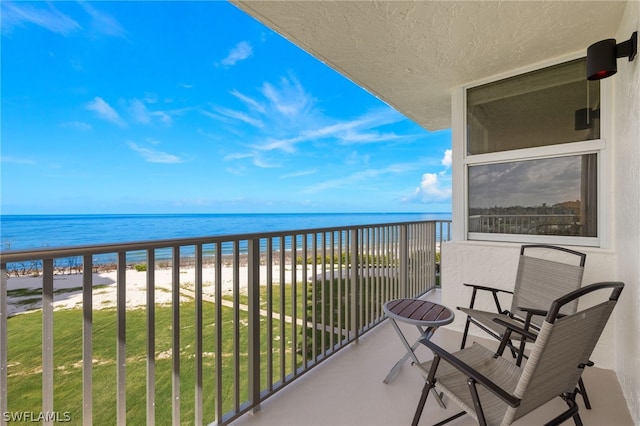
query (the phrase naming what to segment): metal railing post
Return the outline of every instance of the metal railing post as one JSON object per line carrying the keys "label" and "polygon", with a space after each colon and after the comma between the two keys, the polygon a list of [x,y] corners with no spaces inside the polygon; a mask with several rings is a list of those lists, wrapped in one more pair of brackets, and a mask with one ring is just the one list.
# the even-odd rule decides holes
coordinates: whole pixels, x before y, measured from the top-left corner
{"label": "metal railing post", "polygon": [[399,297],[402,298],[406,298],[407,296],[409,283],[408,282],[409,274],[408,268],[409,264],[408,259],[408,226],[404,224],[400,226],[399,256],[400,256],[399,262],[400,276],[399,288],[400,292]]}
{"label": "metal railing post", "polygon": [[116,303],[117,317],[116,370],[116,381],[117,389],[116,402],[117,406],[116,411],[118,425],[122,425],[126,424],[126,251],[120,251],[117,255],[117,276]]}
{"label": "metal railing post", "polygon": [[[54,368],[53,313],[54,291],[54,259],[51,258],[43,260],[43,280],[42,321],[42,411],[52,413],[54,409]],[[52,420],[45,420],[42,424],[53,424]]]}
{"label": "metal railing post", "polygon": [[83,295],[83,341],[82,345],[83,349],[82,385],[83,389],[83,424],[90,425],[93,423],[93,392],[92,394],[93,384],[92,376],[93,368],[93,298],[92,259],[92,255],[85,255],[83,258]]}
{"label": "metal railing post", "polygon": [[255,413],[260,410],[260,286],[260,252],[259,239],[253,239],[248,241],[248,354],[249,364],[248,379],[249,403]]}
{"label": "metal railing post", "polygon": [[[7,403],[8,390],[7,381],[7,359],[8,361],[7,350],[8,336],[7,329],[8,309],[7,286],[7,265],[3,262],[0,266],[0,353],[0,413],[6,413],[8,408]],[[0,425],[4,426],[7,424],[4,416],[0,416]]]}
{"label": "metal railing post", "polygon": [[350,292],[351,326],[351,333],[354,339],[354,343],[358,343],[359,334],[358,313],[358,300],[359,296],[358,274],[359,265],[358,250],[359,245],[358,238],[358,229],[351,229],[350,232],[351,247],[350,260],[351,267],[350,274],[350,286],[351,288]]}

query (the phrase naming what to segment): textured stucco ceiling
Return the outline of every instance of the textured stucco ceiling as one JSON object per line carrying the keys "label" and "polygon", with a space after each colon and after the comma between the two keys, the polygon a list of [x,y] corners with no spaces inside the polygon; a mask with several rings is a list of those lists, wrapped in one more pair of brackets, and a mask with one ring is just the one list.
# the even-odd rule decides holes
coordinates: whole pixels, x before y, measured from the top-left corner
{"label": "textured stucco ceiling", "polygon": [[426,128],[433,131],[451,126],[450,88],[574,52],[585,51],[588,45],[601,39],[614,37],[626,4],[620,1],[390,1],[255,1],[231,0],[235,5]]}

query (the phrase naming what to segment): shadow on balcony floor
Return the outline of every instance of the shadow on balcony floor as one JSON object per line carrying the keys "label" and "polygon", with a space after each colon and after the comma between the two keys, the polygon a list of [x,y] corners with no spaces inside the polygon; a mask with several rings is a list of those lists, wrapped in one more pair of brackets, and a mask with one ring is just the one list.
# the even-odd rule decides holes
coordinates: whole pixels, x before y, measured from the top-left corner
{"label": "shadow on balcony floor", "polygon": [[[265,402],[258,413],[246,415],[235,421],[233,425],[279,425],[312,426],[331,425],[341,426],[358,425],[410,425],[423,383],[421,375],[407,363],[389,385],[382,382],[391,367],[403,355],[403,348],[390,323],[386,321],[361,338],[359,344],[350,346]],[[580,414],[585,426],[624,426],[633,424],[614,371],[595,368],[587,368],[583,376],[594,409],[586,410],[579,396]],[[565,409],[565,404],[559,398],[540,409],[519,420],[515,425],[540,425]],[[423,425],[433,424],[456,413],[456,407],[445,410],[439,407],[433,398],[429,398],[421,419]],[[456,350],[461,340],[461,333],[442,328],[435,333],[434,340],[449,350]],[[465,416],[450,423],[452,426],[477,424],[470,417]],[[413,340],[419,336],[414,326],[400,325]],[[431,355],[426,348],[418,348],[418,358],[422,360],[430,359]],[[481,339],[473,339],[489,345],[494,343]]]}

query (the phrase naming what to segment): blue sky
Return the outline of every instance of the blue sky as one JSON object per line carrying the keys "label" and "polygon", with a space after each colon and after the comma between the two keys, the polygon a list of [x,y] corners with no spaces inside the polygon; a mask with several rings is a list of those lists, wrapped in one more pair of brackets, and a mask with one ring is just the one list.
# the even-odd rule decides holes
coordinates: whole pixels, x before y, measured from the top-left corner
{"label": "blue sky", "polygon": [[2,214],[145,213],[394,212],[451,212],[450,131],[428,132],[229,3],[214,2],[2,2],[2,70],[1,174]]}

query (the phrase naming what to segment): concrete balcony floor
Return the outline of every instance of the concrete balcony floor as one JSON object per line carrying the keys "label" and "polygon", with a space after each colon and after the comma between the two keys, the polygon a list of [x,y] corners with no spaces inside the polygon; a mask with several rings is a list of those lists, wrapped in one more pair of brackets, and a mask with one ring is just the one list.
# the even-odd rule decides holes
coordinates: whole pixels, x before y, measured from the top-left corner
{"label": "concrete balcony floor", "polygon": [[[263,403],[260,412],[245,415],[235,421],[234,425],[293,425],[298,426],[345,425],[410,425],[424,381],[419,373],[407,362],[390,384],[384,384],[383,380],[390,369],[404,353],[402,344],[388,319],[361,338],[359,343],[346,348],[311,371]],[[592,406],[591,411],[585,408],[582,399],[578,396],[581,417],[585,426],[627,426],[633,423],[614,371],[593,367],[586,369],[583,376]],[[558,398],[517,421],[516,425],[541,425],[566,409],[566,404]],[[421,425],[434,424],[460,411],[453,405],[446,409],[442,409],[430,394],[420,421]],[[441,346],[453,351],[458,349],[462,334],[443,328],[436,331],[434,338]],[[411,342],[418,338],[418,332],[414,326],[399,324]],[[449,423],[453,426],[477,424],[470,416],[464,416]],[[419,360],[429,360],[432,353],[422,346],[417,352]],[[492,341],[474,338],[490,347],[496,347]],[[439,294],[433,292],[426,298],[439,301]],[[574,424],[570,420],[564,424]]]}

